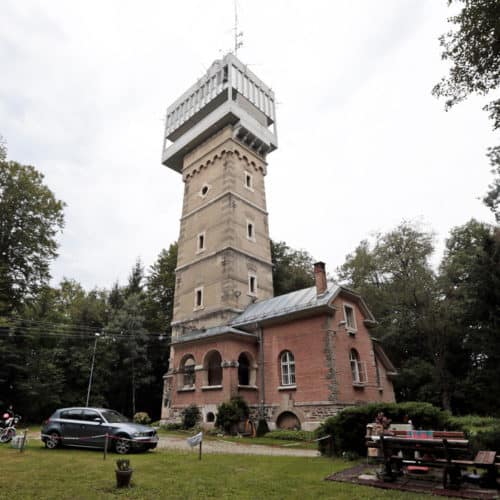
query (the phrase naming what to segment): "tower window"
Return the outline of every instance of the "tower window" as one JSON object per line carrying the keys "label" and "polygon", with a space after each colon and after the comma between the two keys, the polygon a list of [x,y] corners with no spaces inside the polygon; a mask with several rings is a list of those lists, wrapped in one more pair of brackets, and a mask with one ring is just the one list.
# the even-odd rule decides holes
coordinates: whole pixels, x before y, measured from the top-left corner
{"label": "tower window", "polygon": [[204,185],[203,185],[200,191],[200,195],[203,197],[205,197],[208,193],[210,186],[206,184]]}
{"label": "tower window", "polygon": [[255,231],[253,222],[248,222],[247,220],[247,238],[251,240],[255,241]]}
{"label": "tower window", "polygon": [[257,278],[254,274],[249,274],[248,277],[248,291],[249,295],[254,295],[254,297],[257,293]]}
{"label": "tower window", "polygon": [[206,241],[205,240],[205,232],[203,232],[197,235],[197,253],[203,252],[204,251],[206,247],[205,246]]}
{"label": "tower window", "polygon": [[252,191],[253,191],[253,177],[249,172],[245,171],[245,173],[244,186],[248,189]]}
{"label": "tower window", "polygon": [[203,300],[203,287],[200,287],[195,289],[195,298],[194,309],[200,309],[204,307]]}

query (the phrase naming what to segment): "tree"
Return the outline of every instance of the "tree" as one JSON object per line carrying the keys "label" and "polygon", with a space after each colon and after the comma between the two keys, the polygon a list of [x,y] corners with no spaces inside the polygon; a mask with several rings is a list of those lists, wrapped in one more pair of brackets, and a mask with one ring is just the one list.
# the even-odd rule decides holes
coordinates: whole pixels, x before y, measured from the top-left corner
{"label": "tree", "polygon": [[5,141],[3,137],[3,136],[0,135],[0,161],[5,161],[7,157],[7,149]]}
{"label": "tree", "polygon": [[25,300],[36,295],[50,278],[49,263],[57,254],[56,235],[64,227],[63,202],[59,201],[43,182],[44,176],[32,166],[24,166],[12,161],[0,160],[0,316],[9,314],[20,307]]}
{"label": "tree", "polygon": [[303,250],[296,250],[291,248],[284,242],[275,242],[271,239],[271,255],[273,266],[273,279],[274,295],[276,296],[291,292],[300,289],[309,287],[314,285],[314,274],[313,265],[314,261],[311,255],[307,252]]}
{"label": "tree", "polygon": [[[441,80],[433,89],[433,95],[446,98],[446,110],[465,99],[471,94],[485,95],[498,89],[500,84],[500,2],[496,0],[448,0],[448,4],[465,4],[459,14],[452,17],[448,20],[455,25],[455,29],[448,32],[440,37],[440,43],[443,48],[442,58],[452,63],[448,77]],[[496,177],[483,201],[495,214],[497,221],[500,222],[499,206],[500,202],[500,145],[490,149],[488,154],[492,170]],[[493,130],[500,130],[500,98],[491,101],[484,107],[493,123]]]}

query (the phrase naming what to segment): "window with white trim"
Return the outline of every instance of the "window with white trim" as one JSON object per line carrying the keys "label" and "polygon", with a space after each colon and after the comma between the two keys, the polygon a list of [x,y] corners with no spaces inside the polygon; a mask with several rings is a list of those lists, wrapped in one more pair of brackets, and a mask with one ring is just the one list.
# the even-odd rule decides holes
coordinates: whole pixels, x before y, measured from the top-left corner
{"label": "window with white trim", "polygon": [[247,221],[247,231],[246,236],[247,234],[247,239],[254,241],[255,241],[255,230],[254,223],[250,221]]}
{"label": "window with white trim", "polygon": [[360,361],[359,355],[356,349],[351,349],[349,357],[353,382],[353,384],[362,384],[366,383],[366,372],[365,368],[364,363]]}
{"label": "window with white trim", "polygon": [[194,290],[195,297],[194,298],[194,309],[201,309],[204,307],[203,296],[203,287],[199,287]]}
{"label": "window with white trim", "polygon": [[248,294],[251,295],[256,296],[257,294],[257,276],[254,274],[250,274],[249,272],[248,277]]}
{"label": "window with white trim", "polygon": [[344,316],[346,324],[346,329],[353,331],[357,330],[354,307],[350,306],[351,305],[344,304]]}
{"label": "window with white trim", "polygon": [[197,234],[197,247],[196,252],[199,253],[204,251],[206,247],[206,243],[205,232],[204,232]]}
{"label": "window with white trim", "polygon": [[195,362],[194,357],[190,356],[185,359],[181,367],[181,371],[183,375],[182,379],[184,387],[191,387],[195,385]]}
{"label": "window with white trim", "polygon": [[286,386],[295,385],[295,362],[293,354],[289,351],[285,351],[280,355],[281,377],[281,385]]}
{"label": "window with white trim", "polygon": [[249,190],[253,191],[253,176],[247,171],[245,171],[244,174],[244,186]]}

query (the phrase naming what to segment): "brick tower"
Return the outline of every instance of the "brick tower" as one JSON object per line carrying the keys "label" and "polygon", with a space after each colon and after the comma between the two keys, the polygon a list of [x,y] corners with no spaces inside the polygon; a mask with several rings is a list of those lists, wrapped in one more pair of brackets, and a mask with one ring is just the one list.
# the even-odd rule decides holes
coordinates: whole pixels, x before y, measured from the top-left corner
{"label": "brick tower", "polygon": [[167,109],[163,164],[181,173],[185,186],[179,239],[173,321],[173,341],[187,331],[224,325],[254,301],[273,297],[272,273],[264,178],[266,174],[266,154],[277,147],[275,120],[274,93],[231,53],[220,60],[215,61],[206,74]]}

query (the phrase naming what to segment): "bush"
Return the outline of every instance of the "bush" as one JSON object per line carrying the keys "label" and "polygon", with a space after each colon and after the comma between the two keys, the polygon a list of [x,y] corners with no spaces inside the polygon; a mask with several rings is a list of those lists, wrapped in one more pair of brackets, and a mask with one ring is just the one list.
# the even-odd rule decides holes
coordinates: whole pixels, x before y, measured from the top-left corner
{"label": "bush", "polygon": [[228,402],[219,405],[217,414],[216,423],[215,422],[216,427],[222,428],[227,433],[234,433],[236,427],[238,423],[248,418],[249,414],[249,407],[243,398],[239,397],[234,397]]}
{"label": "bush", "polygon": [[374,403],[357,407],[347,408],[335,416],[329,418],[317,429],[316,434],[319,438],[331,435],[333,441],[325,439],[318,442],[319,449],[322,454],[339,454],[343,452],[353,452],[362,456],[366,454],[365,438],[366,432],[366,425],[374,421],[377,414],[382,411],[394,423],[402,423],[407,415],[416,429],[428,429],[439,430],[450,428],[450,414],[428,403],[414,402],[406,402],[404,403]]}
{"label": "bush", "polygon": [[182,427],[185,429],[190,429],[196,426],[201,418],[201,413],[199,409],[195,404],[191,404],[186,408],[182,411]]}
{"label": "bush", "polygon": [[476,434],[470,437],[471,447],[475,455],[479,450],[485,450],[496,451],[497,454],[500,453],[500,425],[497,425],[490,429],[484,431],[480,431]]}
{"label": "bush", "polygon": [[163,425],[162,428],[168,431],[174,431],[183,429],[183,424],[181,423],[170,423]]}
{"label": "bush", "polygon": [[270,432],[267,422],[265,419],[259,419],[258,424],[256,432],[257,437],[261,437],[265,435]]}
{"label": "bush", "polygon": [[151,419],[148,414],[149,413],[143,412],[139,412],[134,415],[133,419],[134,423],[140,424],[147,425],[151,423]]}
{"label": "bush", "polygon": [[274,430],[266,434],[266,437],[271,438],[282,440],[297,441],[311,441],[315,438],[315,433],[311,431],[297,430]]}

